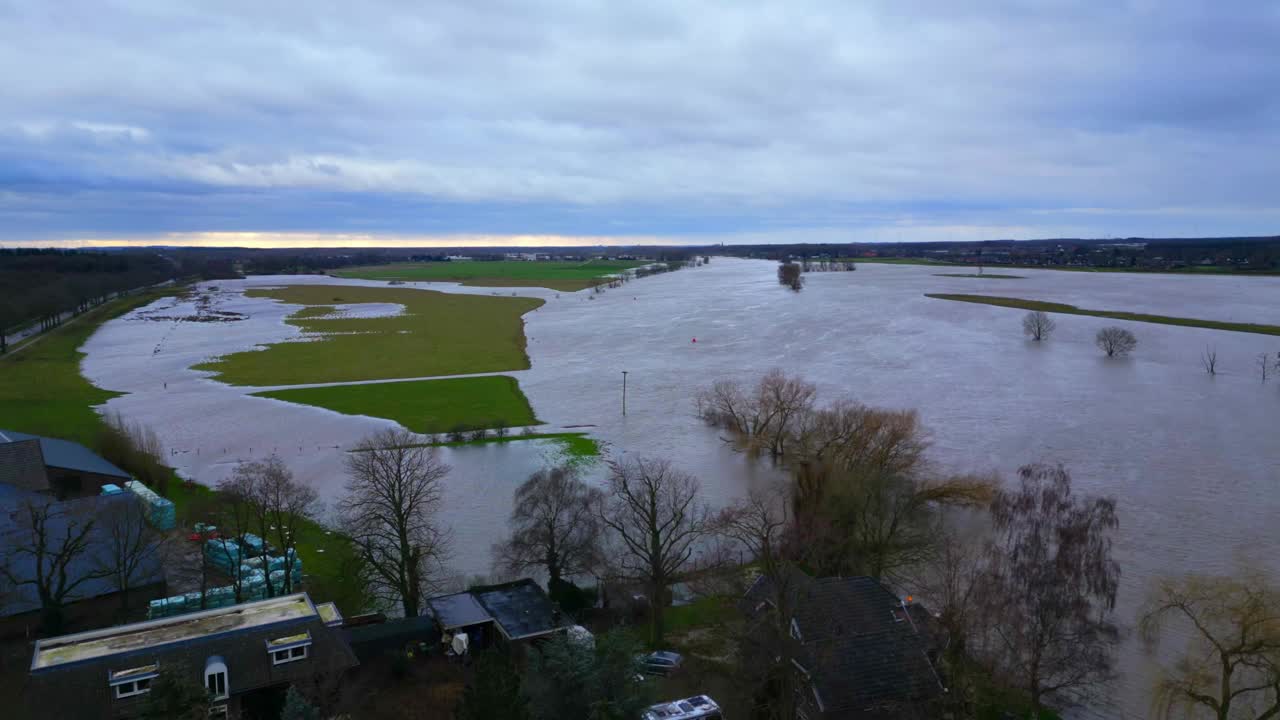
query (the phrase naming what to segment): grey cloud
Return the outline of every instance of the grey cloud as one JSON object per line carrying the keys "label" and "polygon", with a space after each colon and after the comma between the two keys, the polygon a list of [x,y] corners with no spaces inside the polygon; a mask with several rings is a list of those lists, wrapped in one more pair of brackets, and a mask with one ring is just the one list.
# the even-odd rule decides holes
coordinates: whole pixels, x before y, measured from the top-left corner
{"label": "grey cloud", "polygon": [[[700,212],[706,232],[764,230],[777,213],[804,216],[810,208],[853,203],[912,224],[1051,229],[1041,212],[1058,207],[1076,228],[1104,229],[1067,209],[1099,206],[1138,220],[1163,207],[1201,208],[1210,225],[1263,228],[1280,175],[1280,63],[1275,62],[1280,13],[1272,3],[1217,5],[1187,0],[1159,2],[721,2],[518,3],[514,2],[178,3],[156,0],[17,2],[0,15],[0,80],[6,89],[0,124],[0,189],[76,228],[74,201],[28,197],[36,180],[90,183],[97,203],[126,205],[140,183],[207,186],[210,193],[267,193],[302,208],[363,215],[391,196],[476,204],[475,219],[456,212],[457,231],[471,231],[501,205],[514,214],[526,203],[554,204],[565,217],[594,216],[602,233],[616,216],[634,233],[657,232],[672,218]],[[336,193],[345,199],[337,208],[313,193]],[[390,230],[416,231],[408,215]],[[38,222],[25,215],[17,224],[34,231]],[[903,213],[904,203],[934,208]]]}

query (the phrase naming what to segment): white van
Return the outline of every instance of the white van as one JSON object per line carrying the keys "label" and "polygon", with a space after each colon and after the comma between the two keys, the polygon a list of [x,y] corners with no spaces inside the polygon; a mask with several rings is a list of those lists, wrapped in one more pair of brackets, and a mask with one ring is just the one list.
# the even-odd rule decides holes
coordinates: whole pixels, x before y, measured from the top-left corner
{"label": "white van", "polygon": [[699,695],[689,698],[651,706],[642,716],[642,720],[723,720],[723,716],[717,703],[708,696],[704,695]]}

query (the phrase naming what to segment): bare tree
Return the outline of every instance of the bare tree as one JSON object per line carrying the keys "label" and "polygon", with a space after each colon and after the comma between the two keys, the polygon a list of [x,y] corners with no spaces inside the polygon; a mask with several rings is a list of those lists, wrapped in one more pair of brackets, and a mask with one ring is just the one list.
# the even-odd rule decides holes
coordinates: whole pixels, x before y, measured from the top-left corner
{"label": "bare tree", "polygon": [[1256,363],[1259,373],[1261,383],[1265,384],[1267,382],[1269,371],[1271,366],[1269,361],[1269,357],[1267,353],[1259,353],[1256,358]]}
{"label": "bare tree", "polygon": [[1109,357],[1126,355],[1136,348],[1137,340],[1133,333],[1126,329],[1116,326],[1109,326],[1098,331],[1095,337],[1095,344]]}
{"label": "bare tree", "polygon": [[240,548],[245,535],[256,529],[255,519],[257,515],[256,487],[253,477],[244,471],[245,466],[241,463],[231,476],[219,483],[216,499],[216,513],[218,532],[212,540],[228,564],[229,577],[236,603],[246,600],[245,589],[244,557],[236,548]]}
{"label": "bare tree", "polygon": [[41,605],[43,631],[49,634],[57,634],[64,629],[64,606],[77,597],[77,589],[87,582],[105,577],[101,570],[89,568],[83,560],[91,551],[91,538],[96,523],[87,506],[80,502],[58,503],[42,498],[23,500],[14,514],[14,531],[6,539],[0,573],[14,593],[20,593],[24,587],[30,587]]}
{"label": "bare tree", "polygon": [[421,447],[412,433],[397,429],[380,431],[364,439],[347,455],[346,464],[349,477],[345,495],[338,505],[344,527],[368,568],[371,593],[379,599],[400,603],[407,618],[419,615],[423,594],[432,588],[448,555],[449,539],[447,530],[438,525],[436,516],[442,504],[442,482],[452,468],[440,460],[436,447]]}
{"label": "bare tree", "polygon": [[1111,557],[1111,534],[1118,525],[1115,501],[1110,498],[1084,498],[1073,495],[1070,476],[1063,467],[1036,464],[1021,467],[1018,490],[998,492],[990,507],[997,538],[989,550],[983,588],[985,632],[982,651],[999,678],[1027,692],[1035,709],[1041,709],[1049,697],[1069,702],[1086,698],[1111,677],[1112,651],[1119,633],[1108,617],[1114,607],[1120,572],[1118,565]]}
{"label": "bare tree", "polygon": [[600,518],[619,543],[618,570],[625,576],[644,583],[649,594],[652,615],[651,642],[660,645],[664,634],[664,613],[667,589],[694,569],[695,553],[700,543],[713,532],[714,526],[708,508],[698,500],[699,484],[693,476],[673,468],[668,461],[638,458],[611,464],[609,495]]}
{"label": "bare tree", "polygon": [[536,568],[544,569],[548,575],[550,588],[555,589],[564,577],[586,572],[598,566],[600,525],[598,511],[604,496],[599,489],[590,487],[579,478],[577,470],[570,465],[538,470],[516,490],[514,507],[510,516],[511,536],[505,541],[494,545],[495,564],[508,572],[524,573]]}
{"label": "bare tree", "polygon": [[1202,354],[1202,364],[1207,374],[1216,375],[1217,354],[1216,349],[1212,346],[1207,346]]}
{"label": "bare tree", "polygon": [[296,564],[297,532],[305,519],[316,517],[319,504],[318,495],[314,489],[297,481],[281,459],[273,454],[265,460],[241,463],[234,471],[233,484],[235,491],[243,496],[258,535],[273,545],[281,555],[283,575],[278,587],[271,579],[269,569],[264,567],[268,597],[293,591],[292,574]]}
{"label": "bare tree", "polygon": [[697,398],[698,415],[707,423],[728,430],[731,434],[731,439],[753,454],[767,452],[774,458],[782,456],[798,427],[812,410],[816,392],[816,386],[797,377],[789,377],[780,369],[775,368],[764,375],[751,391],[744,390],[740,384],[732,381],[717,381],[710,389],[699,394]]}
{"label": "bare tree", "polygon": [[1023,318],[1022,325],[1024,333],[1034,341],[1040,341],[1047,338],[1056,328],[1056,323],[1047,313],[1040,311],[1029,311]]}
{"label": "bare tree", "polygon": [[122,620],[126,620],[129,612],[129,592],[147,575],[148,571],[158,566],[162,559],[164,542],[164,536],[154,530],[148,522],[140,500],[130,495],[110,503],[99,515],[104,540],[98,544],[98,569],[111,583],[120,596],[120,614]]}
{"label": "bare tree", "polygon": [[1139,629],[1150,650],[1155,648],[1171,623],[1178,637],[1190,637],[1189,646],[1172,668],[1165,668],[1157,684],[1153,709],[1161,719],[1206,710],[1220,720],[1239,717],[1262,719],[1280,717],[1280,594],[1261,573],[1249,572],[1240,578],[1197,576],[1159,582],[1140,617]]}

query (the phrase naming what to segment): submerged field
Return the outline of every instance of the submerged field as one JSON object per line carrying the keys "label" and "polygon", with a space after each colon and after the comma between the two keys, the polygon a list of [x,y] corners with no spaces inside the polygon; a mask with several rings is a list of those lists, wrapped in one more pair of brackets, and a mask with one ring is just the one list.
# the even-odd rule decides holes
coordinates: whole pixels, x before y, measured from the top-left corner
{"label": "submerged field", "polygon": [[256,393],[260,396],[320,407],[350,415],[364,415],[392,420],[412,431],[425,434],[442,433],[457,429],[467,429],[529,426],[539,423],[515,379],[505,376],[480,377],[383,383],[280,390]]}
{"label": "submerged field", "polygon": [[507,287],[541,287],[570,292],[585,289],[608,281],[610,276],[645,264],[637,261],[593,261],[583,262],[541,261],[465,261],[406,263],[364,267],[341,270],[334,273],[337,277],[379,280],[426,281],[448,281],[470,286]]}
{"label": "submerged field", "polygon": [[[229,354],[193,367],[216,372],[215,379],[229,384],[266,386],[404,378],[515,370],[528,368],[522,316],[544,304],[541,299],[448,294],[416,289],[321,285],[309,285],[247,290],[246,295],[307,306],[286,320],[304,332],[303,339],[272,344],[263,349]],[[331,314],[336,307],[373,303],[403,306],[400,313],[372,317],[345,317]]]}
{"label": "submerged field", "polygon": [[1280,326],[1248,323],[1241,323],[1118,311],[1085,309],[1068,304],[1005,297],[962,294],[944,294],[926,293],[926,297],[947,300],[1053,313],[1080,315],[1161,324],[1270,335],[1280,335]]}

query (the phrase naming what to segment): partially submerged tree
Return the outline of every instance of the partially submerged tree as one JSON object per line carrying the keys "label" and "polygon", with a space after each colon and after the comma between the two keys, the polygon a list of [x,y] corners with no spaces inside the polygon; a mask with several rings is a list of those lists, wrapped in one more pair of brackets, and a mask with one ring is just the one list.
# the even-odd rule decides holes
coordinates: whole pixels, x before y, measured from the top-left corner
{"label": "partially submerged tree", "polygon": [[1266,384],[1271,366],[1269,355],[1266,353],[1259,353],[1256,358],[1256,364],[1259,374],[1261,383]]}
{"label": "partially submerged tree", "polygon": [[1111,326],[1099,330],[1095,337],[1095,344],[1109,357],[1122,356],[1126,355],[1135,349],[1137,345],[1137,339],[1129,330],[1116,326]]}
{"label": "partially submerged tree", "polygon": [[887,411],[844,401],[812,414],[798,437],[794,454],[792,501],[797,543],[805,549],[807,563],[820,575],[863,574],[881,578],[927,558],[937,546],[936,513],[946,506],[983,506],[990,500],[994,485],[991,479],[973,476],[937,476],[924,461],[925,440],[915,412]]}
{"label": "partially submerged tree", "polygon": [[730,434],[730,439],[753,454],[767,452],[775,458],[783,455],[800,425],[812,410],[816,394],[816,386],[797,377],[789,377],[780,369],[775,368],[764,375],[754,387],[745,390],[740,383],[726,380],[718,381],[697,396],[697,410],[700,417],[709,424],[727,430]]}
{"label": "partially submerged tree", "polygon": [[997,540],[990,546],[982,588],[985,632],[981,649],[985,660],[1004,681],[1026,692],[1037,711],[1051,698],[1069,702],[1084,699],[1111,677],[1113,649],[1119,634],[1109,618],[1114,607],[1120,572],[1118,564],[1111,558],[1112,534],[1118,524],[1114,499],[1075,496],[1072,492],[1071,478],[1063,467],[1035,464],[1020,468],[1018,489],[998,492],[990,507]]}
{"label": "partially submerged tree", "polygon": [[424,595],[434,584],[448,555],[449,536],[436,520],[442,503],[442,482],[452,468],[441,461],[436,448],[421,446],[413,434],[403,430],[383,430],[364,439],[347,455],[346,462],[349,477],[345,494],[338,506],[344,528],[364,560],[372,594],[379,599],[399,603],[406,617],[419,615]]}
{"label": "partially submerged tree", "polygon": [[1161,718],[1184,717],[1201,711],[1221,720],[1238,717],[1267,718],[1280,717],[1280,593],[1262,573],[1249,572],[1240,577],[1189,576],[1175,580],[1159,581],[1140,617],[1139,630],[1149,649],[1155,649],[1170,628],[1174,637],[1190,638],[1174,666],[1164,668],[1155,688],[1154,711]]}
{"label": "partially submerged tree", "polygon": [[1040,311],[1029,311],[1023,318],[1022,325],[1024,333],[1034,341],[1040,341],[1049,337],[1056,327],[1056,323],[1047,313]]}
{"label": "partially submerged tree", "polygon": [[1217,356],[1216,348],[1212,346],[1207,346],[1202,354],[1202,364],[1207,374],[1212,375],[1216,375]]}
{"label": "partially submerged tree", "polygon": [[589,486],[580,479],[576,470],[569,465],[538,470],[516,490],[514,507],[510,517],[511,537],[494,546],[495,564],[509,573],[526,573],[535,569],[546,570],[550,586],[553,590],[565,578],[589,571],[598,565],[600,524],[598,508],[604,497],[600,490]]}
{"label": "partially submerged tree", "polygon": [[797,292],[801,290],[803,285],[802,269],[800,265],[794,262],[783,262],[778,269],[778,277],[779,283]]}
{"label": "partially submerged tree", "polygon": [[164,536],[154,530],[148,522],[146,513],[139,499],[129,495],[112,502],[99,515],[104,541],[99,544],[97,570],[107,577],[120,598],[120,614],[122,620],[126,620],[129,612],[129,593],[146,575],[148,571],[159,565],[163,554]]}
{"label": "partially submerged tree", "polygon": [[699,499],[699,485],[695,477],[674,468],[667,460],[633,458],[611,464],[608,496],[601,518],[619,546],[617,569],[623,576],[644,583],[651,605],[651,643],[656,646],[662,643],[664,632],[664,614],[667,590],[694,569],[696,552],[700,543],[711,534],[714,528],[709,510]]}
{"label": "partially submerged tree", "polygon": [[43,632],[51,635],[63,632],[65,622],[64,609],[66,604],[77,599],[77,591],[84,583],[105,577],[107,573],[92,562],[90,541],[96,522],[89,507],[82,503],[58,503],[45,498],[33,498],[21,502],[14,515],[14,532],[9,536],[0,561],[0,573],[14,596],[29,587],[40,603]]}

